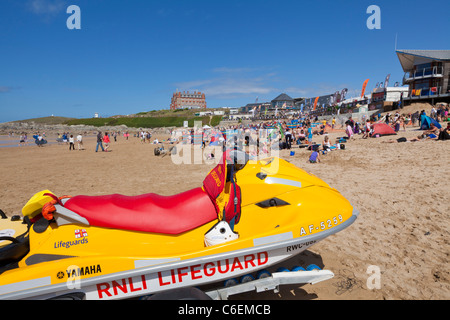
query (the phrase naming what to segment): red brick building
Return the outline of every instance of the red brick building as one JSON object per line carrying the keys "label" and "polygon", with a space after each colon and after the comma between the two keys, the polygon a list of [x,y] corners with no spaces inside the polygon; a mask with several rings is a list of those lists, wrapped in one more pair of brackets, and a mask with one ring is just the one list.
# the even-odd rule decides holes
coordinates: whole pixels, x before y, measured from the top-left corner
{"label": "red brick building", "polygon": [[207,107],[205,96],[205,94],[200,92],[196,92],[191,93],[187,92],[178,92],[174,93],[171,102],[170,109],[172,110],[189,108],[190,109],[206,109]]}

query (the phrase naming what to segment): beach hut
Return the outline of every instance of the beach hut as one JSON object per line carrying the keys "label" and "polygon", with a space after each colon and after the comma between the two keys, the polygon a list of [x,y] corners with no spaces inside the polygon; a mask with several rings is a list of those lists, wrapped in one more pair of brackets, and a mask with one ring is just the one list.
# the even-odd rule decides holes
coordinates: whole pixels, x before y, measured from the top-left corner
{"label": "beach hut", "polygon": [[375,123],[373,126],[373,130],[372,137],[378,137],[388,135],[395,135],[397,134],[393,128],[388,125],[384,123]]}

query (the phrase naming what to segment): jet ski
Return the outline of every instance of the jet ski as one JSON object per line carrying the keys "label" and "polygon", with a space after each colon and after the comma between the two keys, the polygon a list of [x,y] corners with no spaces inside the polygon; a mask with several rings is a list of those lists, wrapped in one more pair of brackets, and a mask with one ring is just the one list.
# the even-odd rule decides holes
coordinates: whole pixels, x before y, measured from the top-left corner
{"label": "jet ski", "polygon": [[[0,265],[0,299],[62,299],[66,297],[93,300],[128,299],[205,285],[257,272],[277,264],[298,254],[320,241],[350,226],[358,216],[358,211],[336,190],[317,177],[277,157],[260,160],[245,159],[240,161],[224,152],[223,159],[207,176],[201,187],[171,196],[148,194],[136,196],[113,195],[99,196],[58,196],[47,190],[37,193],[23,208],[22,213],[29,226],[19,242],[2,247]],[[21,245],[21,255],[12,247]]]}

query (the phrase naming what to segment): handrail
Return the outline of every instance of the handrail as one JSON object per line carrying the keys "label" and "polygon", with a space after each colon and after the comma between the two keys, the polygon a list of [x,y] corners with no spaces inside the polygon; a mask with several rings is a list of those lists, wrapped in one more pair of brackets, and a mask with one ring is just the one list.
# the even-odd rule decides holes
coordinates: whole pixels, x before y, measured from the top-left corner
{"label": "handrail", "polygon": [[[438,86],[440,87],[434,87],[418,89],[411,90],[410,94],[410,98],[421,97],[440,96],[438,95],[445,94],[445,93],[442,86]],[[416,93],[420,90],[419,94]]]}
{"label": "handrail", "polygon": [[429,77],[433,77],[442,76],[443,74],[443,67],[441,66],[433,66],[435,67],[425,68],[419,71],[415,70],[417,71],[406,72],[404,76],[404,80],[412,80],[418,78]]}

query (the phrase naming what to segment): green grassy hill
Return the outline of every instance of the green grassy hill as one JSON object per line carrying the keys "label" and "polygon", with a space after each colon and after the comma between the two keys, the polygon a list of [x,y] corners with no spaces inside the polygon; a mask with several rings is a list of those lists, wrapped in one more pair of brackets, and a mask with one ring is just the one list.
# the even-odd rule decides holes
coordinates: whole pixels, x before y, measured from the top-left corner
{"label": "green grassy hill", "polygon": [[190,127],[194,126],[194,121],[201,121],[203,125],[207,124],[211,126],[215,126],[219,124],[221,120],[222,116],[204,117],[184,117],[167,116],[163,117],[129,117],[107,118],[76,119],[65,122],[68,125],[89,125],[98,127],[103,126],[114,126],[125,125],[131,128],[146,128],[169,127],[183,127],[184,121],[188,121]]}
{"label": "green grassy hill", "polygon": [[13,122],[32,123],[50,125],[62,124],[65,125],[88,125],[97,127],[106,126],[116,126],[125,125],[130,128],[147,128],[170,127],[183,127],[184,121],[188,121],[190,127],[194,126],[194,121],[201,121],[203,125],[217,126],[220,122],[223,116],[208,116],[196,117],[195,114],[199,110],[185,110],[158,110],[139,113],[133,116],[116,116],[109,118],[89,118],[81,119],[62,117],[47,117],[24,120]]}
{"label": "green grassy hill", "polygon": [[17,121],[12,121],[12,123],[31,123],[33,122],[37,124],[45,124],[50,125],[63,124],[74,119],[74,118],[63,117],[49,116],[51,117],[46,117],[29,119]]}

